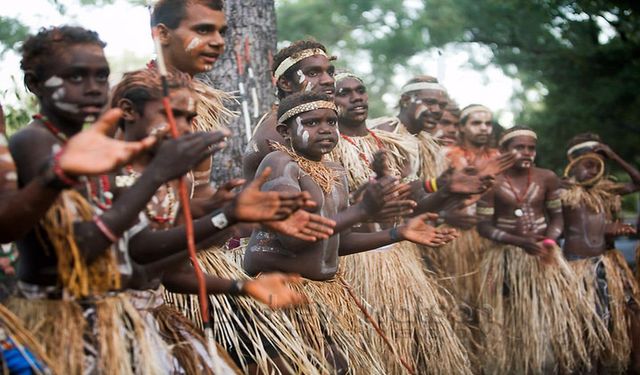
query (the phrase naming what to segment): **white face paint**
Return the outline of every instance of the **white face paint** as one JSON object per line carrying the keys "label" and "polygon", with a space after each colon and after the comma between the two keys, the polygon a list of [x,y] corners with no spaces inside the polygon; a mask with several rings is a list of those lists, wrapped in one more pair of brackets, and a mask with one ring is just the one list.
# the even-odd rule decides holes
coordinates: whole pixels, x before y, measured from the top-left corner
{"label": "white face paint", "polygon": [[297,116],[295,119],[297,126],[296,132],[298,137],[300,137],[301,136],[304,129],[303,128],[303,127],[300,116]]}
{"label": "white face paint", "polygon": [[302,142],[304,147],[306,148],[308,145],[309,134],[307,130],[304,130],[302,136]]}
{"label": "white face paint", "polygon": [[304,73],[303,73],[300,69],[296,71],[296,75],[297,74],[299,78],[298,79],[298,83],[302,84],[306,79],[306,77]]}
{"label": "white face paint", "polygon": [[52,76],[44,82],[44,86],[47,87],[57,87],[62,85],[63,83],[63,79],[55,75],[53,76]]}
{"label": "white face paint", "polygon": [[80,112],[79,108],[77,104],[69,103],[60,101],[56,101],[55,100],[54,105],[61,110],[64,111],[75,114]]}
{"label": "white face paint", "polygon": [[306,85],[304,90],[307,92],[310,92],[313,88],[314,87],[312,82],[307,82],[307,85]]}
{"label": "white face paint", "polygon": [[195,109],[195,103],[193,99],[194,98],[189,97],[188,104],[188,110],[190,111],[194,111]]}
{"label": "white face paint", "polygon": [[65,95],[65,91],[64,87],[60,87],[54,91],[51,97],[55,101],[59,101],[63,99]]}
{"label": "white face paint", "polygon": [[85,118],[85,123],[92,123],[96,121],[96,117],[94,115],[90,115]]}
{"label": "white face paint", "polygon": [[186,52],[190,52],[191,51],[200,45],[201,41],[201,39],[197,37],[194,37],[185,49]]}

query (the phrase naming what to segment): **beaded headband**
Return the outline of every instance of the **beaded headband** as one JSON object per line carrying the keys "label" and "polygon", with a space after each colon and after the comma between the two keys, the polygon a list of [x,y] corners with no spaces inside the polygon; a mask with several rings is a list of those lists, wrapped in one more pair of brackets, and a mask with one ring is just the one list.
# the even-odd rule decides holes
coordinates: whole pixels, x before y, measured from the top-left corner
{"label": "beaded headband", "polygon": [[475,105],[464,109],[461,114],[460,117],[462,119],[475,112],[487,112],[492,113],[492,111],[487,107],[483,105]]}
{"label": "beaded headband", "polygon": [[287,111],[278,119],[278,123],[283,123],[292,117],[297,115],[301,113],[307,112],[318,109],[331,109],[337,112],[337,109],[334,103],[328,101],[320,100],[301,104]]}
{"label": "beaded headband", "polygon": [[406,94],[410,92],[424,90],[428,90],[441,91],[446,92],[445,87],[438,83],[428,82],[415,82],[417,83],[406,84],[401,90],[401,94]]}
{"label": "beaded headband", "polygon": [[592,149],[596,146],[600,144],[599,142],[595,141],[587,141],[580,143],[573,146],[567,151],[567,156],[571,159],[572,154],[579,150],[584,149]]}
{"label": "beaded headband", "polygon": [[322,49],[318,48],[311,48],[294,53],[292,56],[288,57],[279,64],[274,73],[274,77],[276,80],[280,77],[290,68],[298,62],[306,58],[311,56],[320,55],[324,56],[328,58],[327,54]]}
{"label": "beaded headband", "polygon": [[499,145],[502,146],[505,142],[509,141],[509,140],[519,136],[526,136],[531,137],[537,140],[537,136],[536,133],[531,130],[522,129],[520,130],[516,130],[508,133],[502,136],[499,142]]}

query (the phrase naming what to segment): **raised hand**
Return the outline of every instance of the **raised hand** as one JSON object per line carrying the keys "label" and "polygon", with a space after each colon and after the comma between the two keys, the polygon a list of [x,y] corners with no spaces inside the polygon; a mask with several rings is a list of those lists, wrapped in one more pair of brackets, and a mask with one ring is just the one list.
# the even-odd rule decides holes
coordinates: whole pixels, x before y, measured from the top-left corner
{"label": "raised hand", "polygon": [[289,307],[308,303],[307,297],[289,288],[291,284],[298,284],[302,282],[302,277],[295,275],[289,275],[277,273],[270,273],[268,274],[262,274],[254,279],[247,281],[244,286],[243,291],[249,296],[258,301],[267,305],[272,309]]}
{"label": "raised hand", "polygon": [[380,179],[386,175],[390,175],[390,170],[388,169],[387,156],[385,151],[379,151],[374,154],[373,159],[370,166],[376,175],[376,178]]}
{"label": "raised hand", "polygon": [[401,238],[415,243],[432,247],[439,247],[449,242],[458,236],[458,234],[456,230],[452,228],[436,228],[427,222],[436,220],[438,215],[431,213],[426,213],[417,216],[408,221],[405,225],[398,227]]}
{"label": "raised hand", "polygon": [[479,174],[477,169],[474,167],[468,167],[458,170],[451,170],[447,172],[447,181],[445,185],[445,188],[448,192],[456,194],[480,194],[486,190],[486,177]]}
{"label": "raised hand", "polygon": [[264,222],[261,224],[269,229],[304,241],[313,242],[326,239],[333,235],[333,229],[336,224],[333,220],[299,209],[286,219],[278,221],[270,221]]}
{"label": "raised hand", "polygon": [[604,156],[609,159],[613,159],[616,155],[614,151],[607,145],[602,143],[597,144],[599,145],[594,146],[593,151],[593,152],[598,153]]}
{"label": "raised hand", "polygon": [[185,174],[192,169],[203,160],[226,146],[225,139],[231,133],[227,130],[212,132],[198,132],[182,136],[176,139],[166,139],[161,141],[148,168],[154,168],[154,176],[163,182],[175,179]]}
{"label": "raised hand", "polygon": [[475,166],[477,169],[477,173],[482,176],[489,176],[494,177],[499,174],[508,169],[512,166],[516,159],[515,154],[511,153],[502,153],[484,161],[480,161],[476,162]]}
{"label": "raised hand", "polygon": [[113,139],[109,136],[115,129],[122,114],[121,109],[111,109],[105,113],[88,129],[70,138],[64,148],[59,160],[60,166],[68,175],[91,175],[107,173],[119,166],[125,164],[142,151],[151,147],[157,140],[153,137],[148,137],[138,142],[126,142]]}
{"label": "raised hand", "polygon": [[231,207],[226,211],[238,221],[254,222],[258,222],[278,220],[283,220],[302,207],[304,207],[310,199],[309,193],[305,192],[286,192],[270,191],[264,192],[260,190],[261,186],[266,182],[271,172],[271,168],[268,167],[256,178],[230,202]]}

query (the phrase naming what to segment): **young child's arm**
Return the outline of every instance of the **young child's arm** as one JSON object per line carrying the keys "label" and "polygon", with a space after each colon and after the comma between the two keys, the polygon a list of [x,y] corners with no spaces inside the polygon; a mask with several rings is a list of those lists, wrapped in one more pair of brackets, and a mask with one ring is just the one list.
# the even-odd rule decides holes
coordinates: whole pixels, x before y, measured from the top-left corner
{"label": "young child's arm", "polygon": [[616,189],[616,193],[620,195],[624,195],[629,194],[636,192],[640,190],[640,172],[630,164],[623,159],[616,153],[607,145],[602,144],[595,147],[593,151],[603,153],[606,157],[615,162],[630,176],[632,181],[623,185],[620,189]]}

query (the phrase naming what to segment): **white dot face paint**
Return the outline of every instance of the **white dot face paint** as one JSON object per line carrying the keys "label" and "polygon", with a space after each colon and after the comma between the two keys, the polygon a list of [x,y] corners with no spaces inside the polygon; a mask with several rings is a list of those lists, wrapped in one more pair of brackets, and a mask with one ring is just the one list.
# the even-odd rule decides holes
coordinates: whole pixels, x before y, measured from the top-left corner
{"label": "white dot face paint", "polygon": [[74,114],[76,114],[80,112],[79,108],[77,104],[70,103],[59,101],[55,101],[54,104],[60,110]]}
{"label": "white dot face paint", "polygon": [[298,83],[302,84],[306,79],[306,76],[300,69],[296,71],[296,73],[298,76]]}
{"label": "white dot face paint", "polygon": [[302,134],[302,143],[305,148],[309,145],[308,144],[309,134],[307,130],[304,130]]}
{"label": "white dot face paint", "polygon": [[184,50],[187,52],[189,52],[193,50],[198,47],[201,43],[201,39],[197,37],[194,37]]}
{"label": "white dot face paint", "polygon": [[63,79],[55,75],[52,76],[46,80],[44,84],[45,87],[57,87],[62,85],[63,83]]}
{"label": "white dot face paint", "polygon": [[55,101],[59,101],[63,99],[65,95],[65,91],[64,87],[60,87],[54,91],[51,97]]}

